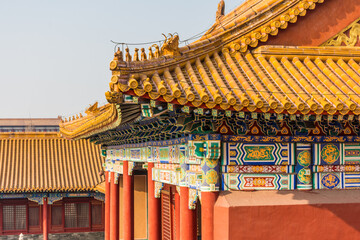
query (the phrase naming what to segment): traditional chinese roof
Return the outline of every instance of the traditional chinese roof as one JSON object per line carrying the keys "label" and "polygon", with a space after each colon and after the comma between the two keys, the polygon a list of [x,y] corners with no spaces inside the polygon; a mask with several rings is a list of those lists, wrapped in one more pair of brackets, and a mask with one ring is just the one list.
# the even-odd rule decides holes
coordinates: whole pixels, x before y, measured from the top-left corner
{"label": "traditional chinese roof", "polygon": [[[295,23],[298,16],[305,16],[308,10],[313,10],[317,4],[325,2],[322,0],[308,1],[294,0],[246,0],[239,6],[224,16],[217,16],[217,20],[215,23],[196,43],[197,44],[207,39],[216,39],[221,38],[225,41],[229,41],[229,36],[233,39],[241,35],[243,39],[248,38],[251,42],[251,47],[256,46],[258,41],[265,42],[269,34],[272,35],[277,35],[279,28],[283,29],[287,28],[288,23]],[[244,45],[250,45],[249,41],[244,41]],[[261,34],[261,37],[257,37],[253,36],[257,34]],[[254,37],[257,39],[252,40]]]}
{"label": "traditional chinese roof", "polygon": [[274,112],[278,113],[327,114],[339,113],[344,114],[352,113],[359,114],[360,74],[360,52],[359,48],[339,47],[293,47],[263,46],[244,54],[229,48],[223,48],[221,52],[215,52],[211,55],[207,55],[203,58],[199,58],[152,73],[141,73],[138,80],[132,76],[127,84],[119,82],[120,90],[126,93],[142,97],[147,97],[167,102],[204,108],[219,108],[224,110]]}
{"label": "traditional chinese roof", "polygon": [[35,192],[74,191],[94,191],[96,186],[104,180],[98,175],[102,168],[103,159],[100,153],[100,147],[91,143],[87,140],[81,140],[71,141],[58,137],[57,133],[31,133],[0,133],[0,192],[4,193],[23,192]]}
{"label": "traditional chinese roof", "polygon": [[131,95],[176,104],[202,108],[211,108],[236,111],[267,112],[298,114],[359,114],[360,75],[359,58],[360,51],[356,48],[334,47],[322,47],[262,46],[255,49],[259,42],[266,42],[269,35],[275,35],[282,29],[287,28],[288,23],[296,23],[298,16],[304,16],[307,10],[314,9],[316,4],[324,1],[269,0],[263,1],[254,0],[246,2],[225,16],[220,16],[212,28],[198,41],[186,47],[180,49],[181,56],[163,56],[163,58],[140,61],[124,62],[120,61],[118,56],[109,64],[113,74],[111,81],[111,91],[118,91]]}
{"label": "traditional chinese roof", "polygon": [[76,139],[85,138],[89,136],[115,128],[121,124],[125,124],[134,120],[140,115],[140,109],[139,105],[135,104],[124,104],[126,103],[120,105],[108,104],[98,108],[93,106],[86,111],[88,115],[75,119],[74,117],[72,121],[60,123],[60,132],[63,137],[71,139]]}
{"label": "traditional chinese roof", "polygon": [[[316,36],[316,43],[307,47],[299,46],[287,46],[288,32],[293,33],[296,27],[301,28],[303,36],[310,23],[318,21],[331,7],[343,5],[341,1],[336,1],[312,0],[248,0],[228,14],[224,16],[224,1],[220,0],[215,23],[199,40],[184,47],[178,47],[179,35],[169,35],[161,46],[150,47],[148,55],[142,47],[140,58],[138,48],[132,57],[128,48],[124,57],[119,48],[110,64],[112,74],[109,91],[105,93],[107,100],[119,107],[123,105],[124,94],[135,96],[134,101],[142,105],[144,117],[154,117],[152,112],[166,107],[164,103],[170,103],[167,107],[171,114],[161,115],[165,118],[157,123],[145,121],[149,126],[125,126],[118,121],[110,127],[100,119],[100,115],[87,123],[85,117],[61,125],[63,135],[70,138],[91,137],[95,142],[107,145],[126,144],[134,142],[153,141],[173,137],[195,128],[189,126],[184,129],[163,129],[163,121],[170,116],[177,118],[181,112],[175,105],[182,106],[182,112],[186,113],[207,114],[233,116],[232,112],[252,112],[267,113],[265,117],[269,119],[272,113],[280,119],[289,114],[293,120],[301,116],[309,121],[309,115],[317,115],[316,119],[321,120],[321,115],[330,115],[328,119],[338,114],[342,117],[347,114],[360,114],[360,49],[352,46],[328,46],[333,38],[348,42],[352,42],[358,39],[358,19],[351,26],[349,39],[345,37],[349,34],[346,29],[342,32],[343,36],[335,36],[341,28],[358,18],[358,11],[353,11],[347,19],[330,25],[324,20],[310,31],[315,36],[317,29],[323,28],[321,36]],[[355,0],[347,1],[347,7],[357,4]],[[304,40],[298,41],[292,39],[293,45],[301,44]],[[153,129],[152,124],[157,124],[159,132]],[[227,111],[204,111],[204,109],[214,109]],[[110,106],[101,116],[111,112]],[[347,14],[340,11],[342,17]],[[106,131],[111,128],[115,131]],[[315,7],[324,2],[320,7]],[[243,116],[243,113],[235,115]]]}

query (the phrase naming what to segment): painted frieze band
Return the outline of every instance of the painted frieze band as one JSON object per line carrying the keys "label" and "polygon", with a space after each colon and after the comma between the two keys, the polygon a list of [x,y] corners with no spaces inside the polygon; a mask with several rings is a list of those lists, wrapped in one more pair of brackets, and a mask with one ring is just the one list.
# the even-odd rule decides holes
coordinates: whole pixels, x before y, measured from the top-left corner
{"label": "painted frieze band", "polygon": [[319,165],[317,166],[313,166],[313,172],[360,172],[360,165]]}
{"label": "painted frieze band", "polygon": [[312,162],[311,155],[311,144],[303,144],[300,143],[296,144],[296,157],[297,163],[295,168],[297,176],[297,189],[302,190],[311,190],[312,188],[312,171],[311,166]]}
{"label": "painted frieze band", "polygon": [[294,173],[295,171],[295,167],[290,165],[276,165],[272,166],[266,165],[228,165],[226,166],[222,166],[222,172],[225,173]]}
{"label": "painted frieze band", "polygon": [[295,145],[290,143],[223,143],[222,165],[295,165]]}
{"label": "painted frieze band", "polygon": [[[127,160],[131,166],[135,166],[137,162],[145,163],[154,161],[153,178],[157,185],[156,194],[160,192],[163,184],[169,184],[187,187],[192,190],[193,196],[199,195],[199,191],[240,190],[290,190],[297,189],[302,190],[323,189],[355,188],[360,187],[360,142],[360,137],[286,137],[248,136],[228,136],[216,134],[201,134],[186,136],[186,142],[173,145],[167,145],[136,147],[115,149],[107,149],[106,154],[105,170],[122,174],[122,161]],[[193,206],[189,202],[189,207]]]}
{"label": "painted frieze band", "polygon": [[315,173],[314,175],[314,179],[313,186],[314,184],[314,189],[355,189],[360,188],[360,172],[334,172],[326,173],[323,172],[319,173]]}
{"label": "painted frieze band", "polygon": [[296,174],[223,174],[222,190],[294,190],[296,187]]}
{"label": "painted frieze band", "polygon": [[256,142],[279,143],[345,143],[360,142],[360,136],[304,136],[252,136],[232,135],[222,135],[222,141],[227,142],[242,142],[247,143]]}

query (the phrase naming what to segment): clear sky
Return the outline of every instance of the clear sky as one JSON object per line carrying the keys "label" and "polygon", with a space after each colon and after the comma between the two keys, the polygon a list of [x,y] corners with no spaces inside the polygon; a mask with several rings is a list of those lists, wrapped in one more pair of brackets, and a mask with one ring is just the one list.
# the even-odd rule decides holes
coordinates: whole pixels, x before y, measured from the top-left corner
{"label": "clear sky", "polygon": [[[86,107],[97,101],[101,104],[106,104],[104,93],[108,91],[111,73],[109,69],[109,62],[113,59],[114,45],[110,40],[131,43],[163,40],[162,33],[178,33],[181,41],[195,35],[209,28],[215,21],[215,14],[219,0],[184,0],[180,1],[168,0],[158,0],[154,1],[146,0],[57,0],[11,0],[13,1],[0,1],[0,118],[26,118],[68,116],[84,111]],[[226,13],[239,5],[244,0],[226,0]]]}

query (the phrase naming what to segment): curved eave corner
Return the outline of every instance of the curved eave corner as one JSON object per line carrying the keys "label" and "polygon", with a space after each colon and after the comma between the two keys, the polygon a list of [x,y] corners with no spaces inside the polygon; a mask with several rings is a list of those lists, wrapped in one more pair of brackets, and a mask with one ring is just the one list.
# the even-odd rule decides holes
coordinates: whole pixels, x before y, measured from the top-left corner
{"label": "curved eave corner", "polygon": [[115,128],[120,125],[121,121],[121,113],[120,106],[115,104],[108,104],[97,109],[93,112],[88,113],[86,116],[75,119],[75,117],[70,121],[63,121],[60,125],[60,135],[68,139],[72,139],[75,140],[80,139],[87,138],[93,135]]}

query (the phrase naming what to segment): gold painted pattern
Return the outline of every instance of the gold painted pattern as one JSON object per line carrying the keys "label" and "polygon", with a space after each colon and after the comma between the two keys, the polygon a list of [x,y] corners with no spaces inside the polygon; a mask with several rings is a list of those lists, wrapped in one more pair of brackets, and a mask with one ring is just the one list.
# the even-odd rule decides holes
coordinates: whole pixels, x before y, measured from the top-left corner
{"label": "gold painted pattern", "polygon": [[[355,21],[338,34],[329,40],[325,42],[322,46],[342,46],[343,44],[346,46],[351,46],[351,47],[355,46],[359,39],[360,35],[360,22],[359,24],[360,19],[358,19]],[[349,31],[348,35],[344,33],[348,31],[349,29]]]}

